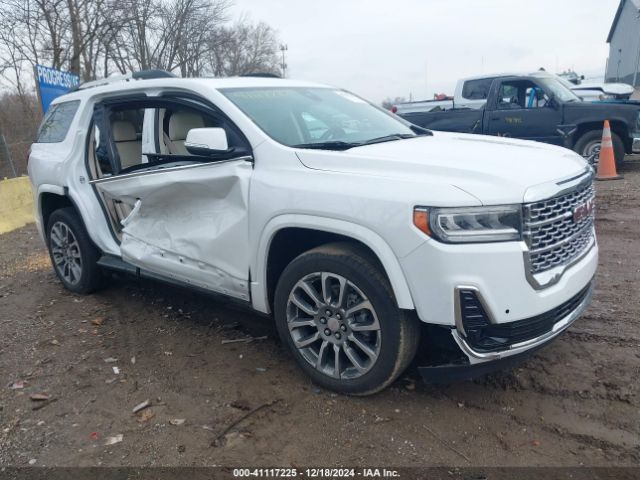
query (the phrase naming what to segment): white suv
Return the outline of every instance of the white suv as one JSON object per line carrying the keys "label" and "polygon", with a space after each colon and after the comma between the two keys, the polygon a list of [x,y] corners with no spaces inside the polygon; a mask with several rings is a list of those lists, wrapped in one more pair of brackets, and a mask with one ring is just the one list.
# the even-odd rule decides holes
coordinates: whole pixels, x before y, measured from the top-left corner
{"label": "white suv", "polygon": [[55,271],[67,289],[88,294],[103,284],[105,269],[118,270],[228,296],[257,311],[273,316],[282,340],[304,371],[318,384],[343,393],[366,394],[379,391],[396,379],[415,356],[421,332],[427,332],[434,349],[448,353],[429,357],[419,371],[430,381],[471,377],[519,359],[560,334],[589,304],[598,253],[593,222],[592,170],[579,155],[562,148],[531,142],[426,131],[414,126],[344,90],[311,83],[272,78],[182,79],[149,72],[88,84],[56,100],[45,117],[30,154],[29,173],[34,187],[37,223],[50,252]]}

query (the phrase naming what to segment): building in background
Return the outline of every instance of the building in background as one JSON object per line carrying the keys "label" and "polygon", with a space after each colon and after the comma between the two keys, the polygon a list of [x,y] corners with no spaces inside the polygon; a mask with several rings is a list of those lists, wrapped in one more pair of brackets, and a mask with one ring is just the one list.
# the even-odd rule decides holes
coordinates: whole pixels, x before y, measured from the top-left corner
{"label": "building in background", "polygon": [[630,84],[636,87],[640,86],[640,0],[621,0],[606,42],[611,46],[605,76],[607,82],[621,82]]}

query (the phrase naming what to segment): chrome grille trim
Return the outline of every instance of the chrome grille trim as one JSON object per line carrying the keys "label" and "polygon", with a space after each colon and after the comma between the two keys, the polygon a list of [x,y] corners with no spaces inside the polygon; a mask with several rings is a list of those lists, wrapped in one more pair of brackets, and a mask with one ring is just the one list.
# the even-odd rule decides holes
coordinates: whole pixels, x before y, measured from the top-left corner
{"label": "chrome grille trim", "polygon": [[588,253],[595,243],[593,210],[576,222],[574,218],[574,209],[595,198],[595,189],[592,182],[592,176],[590,175],[569,190],[550,198],[523,205],[523,238],[527,247],[524,256],[527,278],[534,288],[539,289],[547,287],[558,282],[564,271]]}

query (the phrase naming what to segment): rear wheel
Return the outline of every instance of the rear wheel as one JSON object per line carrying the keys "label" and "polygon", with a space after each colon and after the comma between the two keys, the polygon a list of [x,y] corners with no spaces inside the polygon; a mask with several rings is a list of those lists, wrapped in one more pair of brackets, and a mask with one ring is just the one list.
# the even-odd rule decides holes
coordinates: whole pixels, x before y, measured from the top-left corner
{"label": "rear wheel", "polygon": [[47,244],[51,260],[56,274],[65,287],[69,290],[78,293],[89,293],[101,287],[104,283],[104,278],[102,272],[97,263],[100,256],[100,252],[91,240],[79,216],[73,208],[69,207],[54,211],[50,216],[47,229]]}
{"label": "rear wheel", "polygon": [[274,304],[276,324],[280,337],[301,367],[317,384],[337,392],[356,395],[372,394],[385,388],[401,374],[414,357],[419,338],[419,324],[413,313],[402,311],[397,306],[388,280],[366,253],[349,244],[336,243],[318,247],[299,256],[286,267],[277,285]]}
{"label": "rear wheel", "polygon": [[[599,155],[602,140],[603,130],[593,130],[585,133],[579,138],[574,147],[574,151],[575,151],[586,159],[590,158],[594,154]],[[617,170],[621,168],[624,160],[625,152],[624,144],[620,137],[616,133],[612,132],[612,140],[614,151]]]}

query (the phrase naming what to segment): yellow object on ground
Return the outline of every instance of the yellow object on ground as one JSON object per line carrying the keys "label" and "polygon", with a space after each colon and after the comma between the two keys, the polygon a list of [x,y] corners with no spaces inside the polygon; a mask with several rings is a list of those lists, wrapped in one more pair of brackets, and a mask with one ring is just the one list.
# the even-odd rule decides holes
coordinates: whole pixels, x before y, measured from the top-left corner
{"label": "yellow object on ground", "polygon": [[0,234],[6,233],[21,227],[34,221],[33,214],[33,201],[31,185],[28,176],[10,179],[0,180]]}

